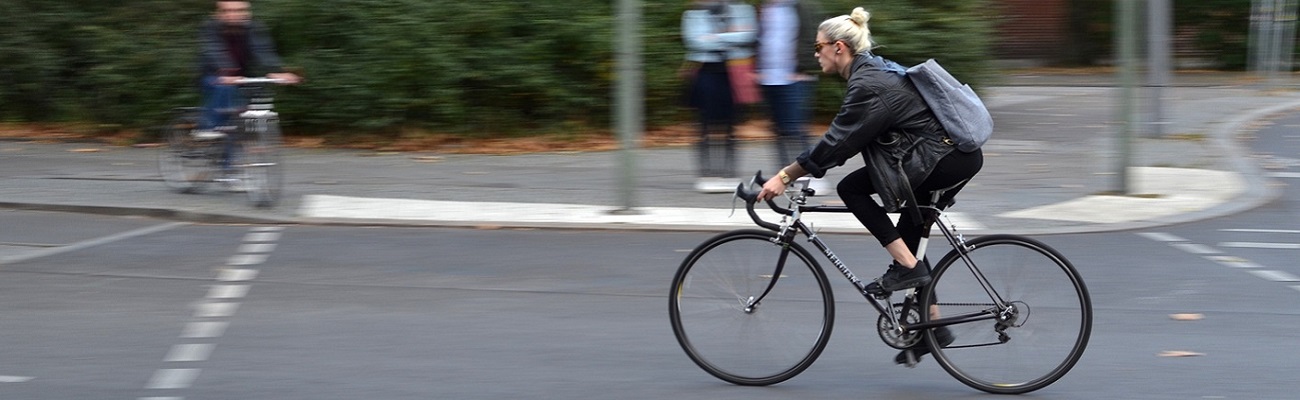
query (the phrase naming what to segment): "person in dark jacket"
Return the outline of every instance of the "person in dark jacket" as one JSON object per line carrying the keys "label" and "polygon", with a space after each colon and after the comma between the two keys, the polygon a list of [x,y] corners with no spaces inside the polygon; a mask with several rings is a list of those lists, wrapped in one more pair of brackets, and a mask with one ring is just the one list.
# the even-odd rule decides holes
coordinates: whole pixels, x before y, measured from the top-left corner
{"label": "person in dark jacket", "polygon": [[301,79],[298,75],[285,71],[271,41],[268,29],[262,24],[251,19],[251,2],[240,0],[217,0],[213,18],[205,22],[200,28],[200,82],[204,101],[203,114],[197,130],[193,134],[198,140],[226,140],[226,150],[221,165],[224,171],[230,168],[230,159],[234,149],[233,141],[222,133],[214,131],[216,127],[225,125],[242,102],[234,82],[243,77],[250,76],[256,71],[265,71],[268,78],[278,79],[287,84],[297,84]]}
{"label": "person in dark jacket", "polygon": [[[903,211],[897,225],[892,224],[887,213],[900,210],[909,196],[922,204],[929,204],[931,191],[951,187],[938,204],[950,204],[953,197],[982,167],[983,157],[979,150],[969,153],[958,151],[901,66],[871,53],[872,42],[868,25],[869,14],[859,6],[850,13],[828,19],[819,24],[814,53],[824,72],[837,74],[847,79],[847,88],[841,108],[821,140],[765,183],[758,197],[763,201],[781,195],[793,180],[806,175],[822,178],[828,169],[842,165],[853,156],[862,153],[868,165],[847,175],[837,186],[837,191],[846,206],[894,258],[886,273],[866,287],[871,293],[883,293],[922,286],[930,281],[928,261],[915,258],[924,225],[910,213]],[[953,339],[946,328],[936,328],[936,337],[945,345]],[[886,159],[897,161],[883,165],[873,162],[872,152],[883,152]],[[878,194],[883,204],[877,203],[871,194]]]}

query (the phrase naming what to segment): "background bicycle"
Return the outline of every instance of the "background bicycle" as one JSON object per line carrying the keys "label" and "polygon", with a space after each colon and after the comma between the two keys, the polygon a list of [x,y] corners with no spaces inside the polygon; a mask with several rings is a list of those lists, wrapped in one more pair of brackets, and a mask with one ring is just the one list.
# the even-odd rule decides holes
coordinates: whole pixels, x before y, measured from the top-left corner
{"label": "background bicycle", "polygon": [[[880,315],[875,324],[882,342],[901,351],[902,362],[912,366],[920,355],[930,352],[950,375],[969,386],[991,393],[1018,394],[1040,389],[1062,378],[1081,357],[1091,334],[1092,308],[1088,292],[1080,276],[1067,259],[1041,241],[1013,235],[988,235],[966,241],[941,215],[941,207],[918,207],[928,226],[938,227],[952,249],[934,265],[931,283],[918,291],[872,292],[801,218],[805,212],[849,212],[844,206],[808,206],[806,188],[786,192],[793,204],[785,209],[769,199],[768,206],[783,217],[780,224],[765,221],[755,212],[756,194],[738,186],[736,196],[745,199],[747,213],[761,229],[742,229],[719,234],[698,245],[682,263],[671,283],[669,313],[676,339],[694,363],[717,378],[739,385],[770,385],[788,380],[807,369],[820,355],[828,343],[836,315],[832,287],[815,256],[795,239],[802,236],[840,272]],[[929,241],[922,238],[917,258],[924,257]],[[926,352],[912,347],[923,340]],[[751,184],[767,180],[758,175]]]}
{"label": "background bicycle", "polygon": [[[168,186],[181,193],[200,193],[213,184],[223,184],[233,191],[245,192],[251,204],[260,208],[274,207],[280,199],[283,185],[283,166],[279,149],[282,142],[278,115],[273,109],[273,95],[270,85],[287,83],[281,80],[266,78],[243,78],[236,82],[248,103],[244,109],[234,111],[238,118],[231,118],[232,125],[218,127],[213,130],[198,130],[202,108],[184,107],[172,110],[175,114],[163,129],[163,136],[166,142],[159,155],[159,172]],[[228,160],[228,165],[223,166],[223,159]]]}

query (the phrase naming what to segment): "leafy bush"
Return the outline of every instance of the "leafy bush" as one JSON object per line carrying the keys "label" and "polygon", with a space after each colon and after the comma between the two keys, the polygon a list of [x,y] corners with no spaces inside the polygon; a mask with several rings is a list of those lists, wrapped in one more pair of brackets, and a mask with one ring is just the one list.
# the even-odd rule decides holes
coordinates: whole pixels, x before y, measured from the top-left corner
{"label": "leafy bush", "polygon": [[[479,135],[512,135],[573,129],[608,130],[614,74],[615,19],[612,0],[533,1],[391,0],[280,0],[254,2],[254,16],[269,25],[285,64],[300,68],[308,80],[304,85],[279,90],[278,105],[292,134],[395,134],[410,130]],[[213,8],[213,0],[136,0],[132,2],[4,0],[0,43],[0,121],[76,121],[136,128],[158,125],[170,107],[197,105],[196,69],[197,29]],[[842,15],[861,4],[873,12],[872,27],[883,55],[909,65],[933,56],[960,77],[977,84],[987,78],[987,45],[994,16],[986,14],[988,0],[886,0],[872,1],[820,0],[827,14]],[[682,59],[679,18],[689,1],[641,0],[647,122],[650,127],[692,120],[679,104],[681,85],[675,73]],[[819,87],[819,109],[834,113],[842,92],[842,80],[828,77]]]}

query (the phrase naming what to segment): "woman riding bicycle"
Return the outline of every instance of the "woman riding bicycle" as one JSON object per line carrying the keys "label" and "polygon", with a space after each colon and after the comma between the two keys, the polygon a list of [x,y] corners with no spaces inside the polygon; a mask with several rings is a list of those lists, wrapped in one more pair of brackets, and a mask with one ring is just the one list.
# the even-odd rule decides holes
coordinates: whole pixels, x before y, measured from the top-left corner
{"label": "woman riding bicycle", "polygon": [[[823,73],[840,75],[848,81],[843,104],[820,141],[764,184],[757,198],[763,201],[781,195],[792,181],[806,175],[822,178],[828,169],[843,165],[847,159],[862,152],[867,165],[847,175],[836,188],[845,205],[881,244],[894,260],[883,275],[866,288],[873,293],[883,293],[922,286],[930,281],[928,260],[916,260],[915,254],[922,236],[923,222],[909,212],[903,212],[895,227],[886,213],[899,211],[903,201],[914,199],[921,205],[929,204],[931,191],[959,185],[945,193],[939,204],[949,204],[961,187],[981,169],[983,158],[979,150],[969,153],[958,151],[901,66],[871,53],[873,44],[867,22],[871,15],[859,6],[851,14],[830,18],[820,24],[814,49]],[[873,163],[872,156],[879,154],[901,161],[902,170],[882,166],[894,163]],[[948,332],[936,330],[936,337],[950,336]],[[876,203],[871,194],[879,195],[884,205]]]}

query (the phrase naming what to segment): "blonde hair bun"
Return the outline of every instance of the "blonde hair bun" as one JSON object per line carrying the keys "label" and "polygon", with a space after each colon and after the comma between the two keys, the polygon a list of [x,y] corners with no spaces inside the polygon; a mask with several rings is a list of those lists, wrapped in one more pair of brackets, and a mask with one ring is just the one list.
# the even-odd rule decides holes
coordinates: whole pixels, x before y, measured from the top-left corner
{"label": "blonde hair bun", "polygon": [[851,11],[850,19],[858,25],[865,27],[870,18],[870,13],[861,7],[856,7]]}

